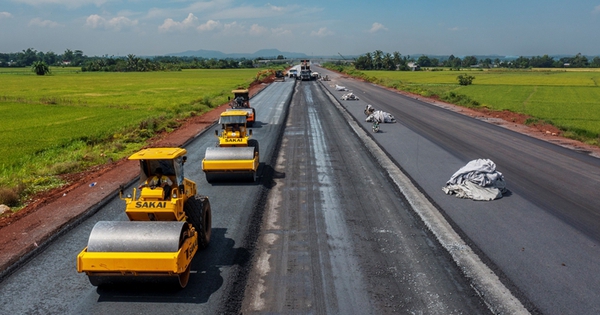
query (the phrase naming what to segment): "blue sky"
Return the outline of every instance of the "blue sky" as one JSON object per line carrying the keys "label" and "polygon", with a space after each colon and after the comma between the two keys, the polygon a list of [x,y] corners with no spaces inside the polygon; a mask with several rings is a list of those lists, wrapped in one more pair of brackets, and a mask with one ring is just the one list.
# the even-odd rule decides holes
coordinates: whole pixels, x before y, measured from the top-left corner
{"label": "blue sky", "polygon": [[288,52],[299,52],[311,55],[357,55],[377,50],[391,53],[397,51],[404,55],[483,55],[488,54],[524,56],[568,54],[600,55],[600,0],[512,0],[498,1],[464,0],[423,0],[419,1],[397,0],[368,1],[340,0],[270,1],[204,0],[0,0],[0,53],[16,52],[31,48],[46,52],[63,53],[66,49],[81,50],[89,56],[134,54],[140,56],[162,55],[190,50],[217,50],[227,53],[251,53],[261,49],[273,48]]}

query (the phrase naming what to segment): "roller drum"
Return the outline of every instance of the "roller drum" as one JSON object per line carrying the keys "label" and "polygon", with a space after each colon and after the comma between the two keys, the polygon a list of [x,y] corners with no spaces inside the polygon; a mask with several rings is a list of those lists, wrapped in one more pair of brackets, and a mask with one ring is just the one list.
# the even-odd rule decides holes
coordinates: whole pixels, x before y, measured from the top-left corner
{"label": "roller drum", "polygon": [[177,252],[185,237],[185,233],[189,227],[186,222],[152,222],[114,221],[101,221],[96,223],[91,232],[88,242],[87,251],[90,252]]}
{"label": "roller drum", "polygon": [[251,147],[209,147],[206,149],[205,158],[207,160],[250,160],[254,159],[255,148]]}

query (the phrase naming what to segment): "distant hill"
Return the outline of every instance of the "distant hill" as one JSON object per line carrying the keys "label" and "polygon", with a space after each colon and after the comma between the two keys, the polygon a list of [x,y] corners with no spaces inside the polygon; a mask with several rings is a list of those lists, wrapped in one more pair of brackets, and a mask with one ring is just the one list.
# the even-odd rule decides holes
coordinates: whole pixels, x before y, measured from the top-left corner
{"label": "distant hill", "polygon": [[166,54],[167,56],[186,57],[198,57],[210,59],[225,59],[230,58],[235,59],[239,59],[243,58],[250,59],[262,58],[267,59],[274,59],[280,55],[284,56],[286,59],[309,58],[309,56],[303,53],[287,52],[282,52],[277,49],[263,49],[252,53],[224,53],[220,51],[210,50],[197,50],[193,51],[191,50],[183,52]]}
{"label": "distant hill", "polygon": [[[283,52],[277,49],[262,49],[252,53],[224,53],[220,51],[210,50],[192,50],[176,53],[167,54],[166,56],[187,57],[199,57],[209,59],[225,59],[229,58],[234,59],[239,59],[244,58],[252,60],[259,58],[268,59],[275,59],[280,55],[287,59],[312,59],[316,60],[321,59],[331,59],[335,60],[344,59],[351,60],[356,59],[360,55],[345,55],[342,57],[339,55],[308,55],[304,53],[292,52]],[[490,58],[493,62],[496,58],[504,61],[517,59],[520,56],[514,55],[499,55],[491,54],[489,55],[473,55],[479,60]],[[424,55],[428,56],[430,58],[436,58],[440,60],[446,60],[451,55],[418,54],[402,54],[403,57],[409,56],[416,60],[419,56]],[[563,57],[572,57],[575,55],[550,55],[554,60],[558,60]],[[458,58],[463,58],[467,55],[453,55]],[[594,56],[586,56],[590,60],[594,58]],[[533,56],[523,56],[530,59]]]}

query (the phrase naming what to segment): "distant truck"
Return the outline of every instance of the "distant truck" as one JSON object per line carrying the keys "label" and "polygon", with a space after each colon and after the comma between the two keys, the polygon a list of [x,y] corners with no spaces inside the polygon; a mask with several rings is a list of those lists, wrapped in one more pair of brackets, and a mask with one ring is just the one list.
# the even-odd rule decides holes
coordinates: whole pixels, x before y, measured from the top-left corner
{"label": "distant truck", "polygon": [[300,75],[300,79],[303,81],[311,80],[313,79],[312,74],[312,72],[310,68],[310,60],[301,60],[301,66]]}

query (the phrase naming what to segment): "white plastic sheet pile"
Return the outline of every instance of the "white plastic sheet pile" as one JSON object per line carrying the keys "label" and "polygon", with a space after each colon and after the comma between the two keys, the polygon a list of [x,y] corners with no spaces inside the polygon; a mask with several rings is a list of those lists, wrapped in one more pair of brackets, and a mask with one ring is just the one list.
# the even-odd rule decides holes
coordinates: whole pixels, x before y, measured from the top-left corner
{"label": "white plastic sheet pile", "polygon": [[395,117],[389,113],[379,110],[375,110],[370,115],[369,114],[365,120],[367,122],[373,122],[376,118],[379,122],[388,123],[395,123],[396,121]]}
{"label": "white plastic sheet pile", "polygon": [[446,194],[451,195],[453,194],[460,198],[467,198],[475,200],[484,201],[492,200],[501,198],[502,194],[506,192],[506,185],[502,173],[496,171],[496,164],[492,161],[488,159],[477,159],[469,162],[452,175],[450,179],[442,189]]}

